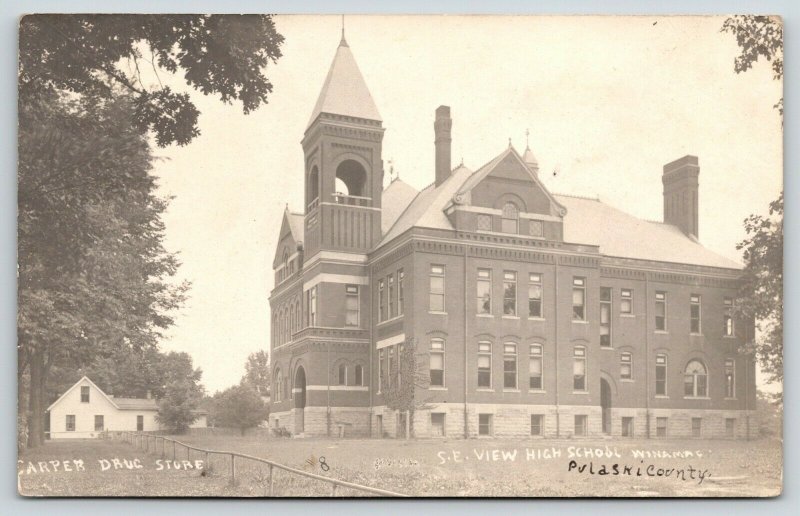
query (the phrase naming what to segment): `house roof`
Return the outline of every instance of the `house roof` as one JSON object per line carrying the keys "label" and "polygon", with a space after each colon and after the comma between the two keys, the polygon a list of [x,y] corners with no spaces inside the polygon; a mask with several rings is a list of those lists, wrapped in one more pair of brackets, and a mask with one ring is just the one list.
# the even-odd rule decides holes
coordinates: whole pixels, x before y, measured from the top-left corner
{"label": "house roof", "polygon": [[287,219],[289,224],[290,230],[296,243],[300,244],[303,242],[304,232],[304,216],[302,213],[298,213],[292,212],[287,210]]}
{"label": "house roof", "polygon": [[322,112],[326,113],[349,116],[377,121],[381,121],[381,117],[347,42],[343,37],[337,50],[309,121],[307,127],[311,125]]}
{"label": "house roof", "polygon": [[406,208],[419,193],[416,189],[399,179],[394,179],[382,193],[382,214],[381,218],[382,232],[384,235],[391,228]]}
{"label": "house roof", "polygon": [[92,386],[104,397],[113,405],[116,406],[112,398],[105,394],[103,390],[101,389],[93,382],[86,376],[84,376],[74,384],[68,389],[55,401],[47,408],[47,411],[50,411],[54,406],[58,404],[73,390],[77,387],[83,382],[86,381]]}

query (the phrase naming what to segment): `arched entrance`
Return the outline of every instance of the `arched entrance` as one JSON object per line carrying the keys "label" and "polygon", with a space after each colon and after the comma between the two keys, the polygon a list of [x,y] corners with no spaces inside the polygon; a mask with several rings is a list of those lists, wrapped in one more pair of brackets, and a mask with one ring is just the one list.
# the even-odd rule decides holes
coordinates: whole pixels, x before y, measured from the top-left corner
{"label": "arched entrance", "polygon": [[601,378],[600,382],[601,382],[600,396],[602,413],[602,432],[606,434],[611,434],[611,389],[610,385],[606,379]]}
{"label": "arched entrance", "polygon": [[303,367],[299,366],[295,372],[293,390],[295,413],[295,435],[304,433],[304,409],[306,405],[306,375]]}

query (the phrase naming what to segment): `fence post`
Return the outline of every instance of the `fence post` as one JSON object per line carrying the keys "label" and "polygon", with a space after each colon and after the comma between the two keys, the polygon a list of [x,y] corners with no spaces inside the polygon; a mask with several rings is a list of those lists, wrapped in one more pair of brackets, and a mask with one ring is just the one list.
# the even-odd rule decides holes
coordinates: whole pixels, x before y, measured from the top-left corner
{"label": "fence post", "polygon": [[337,492],[337,484],[333,483],[332,482],[332,486],[331,497],[335,497]]}
{"label": "fence post", "polygon": [[204,462],[203,469],[206,470],[208,469],[208,458],[209,456],[208,451],[205,451],[204,458],[205,459]]}
{"label": "fence post", "polygon": [[190,449],[187,445],[187,460],[190,460],[191,459],[190,455],[191,447]]}
{"label": "fence post", "polygon": [[175,461],[176,457],[176,444],[174,440],[172,440],[173,456],[173,461]]}
{"label": "fence post", "polygon": [[231,454],[231,484],[234,485],[235,483],[236,470],[235,467],[235,455]]}
{"label": "fence post", "polygon": [[273,465],[269,463],[269,496],[272,497],[274,496],[274,484]]}

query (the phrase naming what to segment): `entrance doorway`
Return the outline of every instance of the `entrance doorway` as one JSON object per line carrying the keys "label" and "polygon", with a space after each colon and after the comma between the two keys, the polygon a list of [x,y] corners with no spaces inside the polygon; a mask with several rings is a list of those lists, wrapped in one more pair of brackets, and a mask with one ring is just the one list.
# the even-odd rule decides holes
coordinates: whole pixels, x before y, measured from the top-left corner
{"label": "entrance doorway", "polygon": [[602,432],[606,434],[611,434],[611,387],[606,379],[601,378],[600,393],[602,416]]}
{"label": "entrance doorway", "polygon": [[296,369],[293,389],[295,412],[295,435],[304,433],[304,409],[306,405],[306,377],[304,368],[301,366]]}

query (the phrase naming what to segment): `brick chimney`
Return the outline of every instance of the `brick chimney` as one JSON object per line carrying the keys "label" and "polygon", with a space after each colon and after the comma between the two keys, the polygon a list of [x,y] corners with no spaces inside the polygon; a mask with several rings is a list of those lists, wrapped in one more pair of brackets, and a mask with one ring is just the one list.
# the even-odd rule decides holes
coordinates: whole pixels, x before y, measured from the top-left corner
{"label": "brick chimney", "polygon": [[688,236],[695,239],[699,237],[698,218],[699,207],[698,209],[699,165],[697,156],[687,155],[664,166],[662,178],[663,188],[663,210],[665,223],[675,225]]}
{"label": "brick chimney", "polygon": [[451,171],[451,134],[452,120],[450,117],[450,107],[442,105],[436,109],[434,126],[435,132],[435,183],[437,187],[444,182],[450,175]]}

